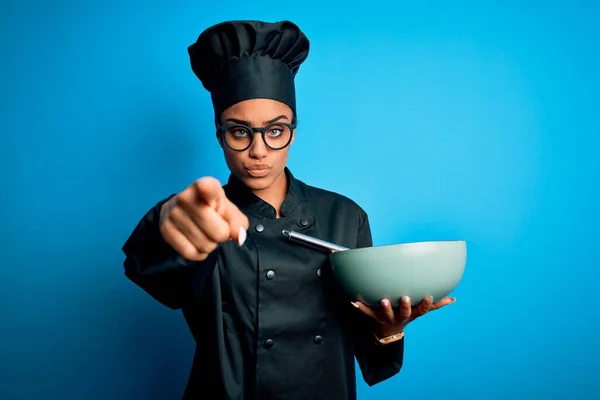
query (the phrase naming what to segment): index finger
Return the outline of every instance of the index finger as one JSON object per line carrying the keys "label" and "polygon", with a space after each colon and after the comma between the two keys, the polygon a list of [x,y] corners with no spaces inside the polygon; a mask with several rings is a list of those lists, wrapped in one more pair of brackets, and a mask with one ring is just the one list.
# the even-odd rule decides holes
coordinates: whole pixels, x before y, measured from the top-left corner
{"label": "index finger", "polygon": [[225,193],[219,181],[212,177],[204,177],[198,179],[194,182],[199,197],[203,202],[216,210],[219,203],[221,201],[225,198]]}
{"label": "index finger", "polygon": [[227,223],[230,229],[230,237],[241,246],[245,241],[247,236],[246,232],[249,226],[248,218],[239,210],[239,208],[228,199],[220,183],[217,179],[210,177],[204,177],[196,180],[196,186],[199,196],[207,205],[215,210]]}
{"label": "index finger", "polygon": [[205,177],[197,180],[196,185],[199,194],[202,199],[222,217],[229,226],[230,231],[229,236],[241,246],[246,239],[246,232],[250,224],[248,217],[241,212],[239,208],[228,199],[223,188],[217,179],[209,177]]}

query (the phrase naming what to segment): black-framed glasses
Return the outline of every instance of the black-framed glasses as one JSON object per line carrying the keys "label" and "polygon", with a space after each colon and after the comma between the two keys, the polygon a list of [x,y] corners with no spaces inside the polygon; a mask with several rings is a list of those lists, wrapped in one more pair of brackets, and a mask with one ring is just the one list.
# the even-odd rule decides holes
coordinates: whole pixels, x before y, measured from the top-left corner
{"label": "black-framed glasses", "polygon": [[220,125],[217,127],[220,135],[224,140],[225,144],[233,151],[244,151],[252,145],[254,139],[255,133],[260,133],[265,144],[269,149],[276,150],[281,150],[285,148],[291,143],[292,133],[295,128],[295,124],[291,124],[279,122],[274,122],[262,128],[252,128],[242,124]]}

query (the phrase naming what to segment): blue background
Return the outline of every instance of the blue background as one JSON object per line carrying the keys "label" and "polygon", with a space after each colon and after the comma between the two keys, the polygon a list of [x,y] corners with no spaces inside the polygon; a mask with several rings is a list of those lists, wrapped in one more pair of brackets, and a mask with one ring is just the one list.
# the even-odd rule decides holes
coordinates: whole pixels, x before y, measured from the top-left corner
{"label": "blue background", "polygon": [[304,29],[314,45],[297,78],[300,127],[288,164],[297,178],[351,196],[370,213],[375,244],[434,239],[466,239],[469,246],[468,266],[454,305],[415,322],[407,331],[405,367],[399,376],[370,389],[359,379],[360,399],[424,399],[592,398],[600,395],[600,352],[597,303],[598,271],[598,144],[600,7],[592,2],[433,2],[228,2],[220,7],[209,1],[130,2],[9,1],[0,4],[0,165],[1,169],[0,336],[0,398],[93,399],[124,398],[149,399],[177,398],[183,392],[192,358],[193,343],[181,315],[160,305],[123,277],[121,245],[145,211],[166,195],[181,190],[199,176],[212,175],[224,181],[229,175],[213,133],[210,99],[190,70],[186,49],[206,26],[227,19],[292,19]]}

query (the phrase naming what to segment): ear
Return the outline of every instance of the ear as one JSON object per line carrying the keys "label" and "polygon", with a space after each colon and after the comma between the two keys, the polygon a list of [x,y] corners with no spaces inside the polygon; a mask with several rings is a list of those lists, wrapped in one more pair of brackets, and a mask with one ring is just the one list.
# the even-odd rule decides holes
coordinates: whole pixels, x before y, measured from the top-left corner
{"label": "ear", "polygon": [[216,138],[218,142],[220,147],[223,148],[223,143],[221,137],[219,135],[218,129],[216,132]]}
{"label": "ear", "polygon": [[291,147],[294,142],[296,135],[296,130],[295,128],[292,132],[292,138],[290,144]]}

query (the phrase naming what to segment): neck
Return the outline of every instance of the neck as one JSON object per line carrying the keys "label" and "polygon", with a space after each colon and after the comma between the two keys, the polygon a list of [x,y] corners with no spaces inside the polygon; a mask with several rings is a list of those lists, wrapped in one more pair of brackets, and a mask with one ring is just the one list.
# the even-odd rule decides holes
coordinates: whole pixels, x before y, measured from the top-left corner
{"label": "neck", "polygon": [[287,194],[288,184],[288,179],[286,174],[283,171],[268,188],[252,191],[255,195],[275,208],[276,212],[276,217],[279,218],[281,217],[281,206]]}

